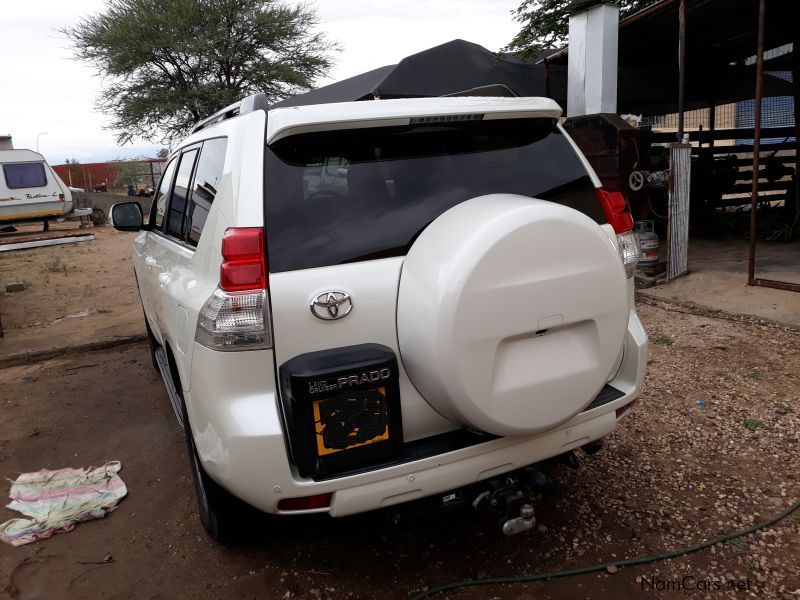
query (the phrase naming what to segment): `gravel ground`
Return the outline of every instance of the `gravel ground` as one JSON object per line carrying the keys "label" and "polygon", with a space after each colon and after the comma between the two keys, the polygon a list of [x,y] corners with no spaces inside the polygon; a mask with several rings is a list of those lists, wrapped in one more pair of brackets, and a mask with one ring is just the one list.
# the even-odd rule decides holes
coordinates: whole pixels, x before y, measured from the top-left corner
{"label": "gravel ground", "polygon": [[[599,454],[583,457],[581,470],[557,467],[553,494],[534,497],[539,527],[532,535],[503,538],[489,515],[474,517],[468,512],[409,517],[396,526],[381,511],[348,519],[291,520],[276,528],[271,521],[254,524],[254,540],[239,546],[220,547],[206,540],[197,521],[183,440],[143,343],[0,371],[3,417],[0,421],[0,477],[13,478],[19,471],[94,464],[119,458],[130,494],[109,518],[80,525],[73,532],[22,548],[0,547],[0,591],[13,598],[339,598],[410,597],[436,585],[465,579],[519,575],[558,570],[647,555],[690,545],[762,521],[800,498],[800,334],[776,327],[640,306],[640,313],[651,337],[651,360],[644,394]],[[800,599],[800,513],[793,514],[770,529],[668,561],[537,583],[464,589],[441,595],[448,598],[607,598],[676,597],[717,598],[734,596],[731,585],[739,585],[738,597]],[[92,566],[80,562],[100,561],[110,553],[114,562]],[[0,521],[15,515],[0,509]]]}

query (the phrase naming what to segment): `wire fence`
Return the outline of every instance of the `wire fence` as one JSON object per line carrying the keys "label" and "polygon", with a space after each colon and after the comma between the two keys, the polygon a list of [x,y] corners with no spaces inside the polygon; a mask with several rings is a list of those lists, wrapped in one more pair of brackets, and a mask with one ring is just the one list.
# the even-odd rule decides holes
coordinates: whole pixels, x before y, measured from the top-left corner
{"label": "wire fence", "polygon": [[[754,127],[755,101],[751,99],[722,105],[715,106],[713,128],[717,130]],[[794,99],[790,96],[762,98],[762,128],[794,126]],[[707,130],[711,128],[711,109],[703,108],[684,112],[684,130],[689,131],[702,129]],[[654,130],[669,132],[678,130],[678,112],[666,115],[642,117],[641,126],[651,126]],[[791,82],[793,77],[791,71],[770,71],[770,75]],[[761,140],[762,144],[780,143],[794,140],[794,138],[782,138],[766,137]],[[738,139],[729,143],[751,144],[753,139]]]}

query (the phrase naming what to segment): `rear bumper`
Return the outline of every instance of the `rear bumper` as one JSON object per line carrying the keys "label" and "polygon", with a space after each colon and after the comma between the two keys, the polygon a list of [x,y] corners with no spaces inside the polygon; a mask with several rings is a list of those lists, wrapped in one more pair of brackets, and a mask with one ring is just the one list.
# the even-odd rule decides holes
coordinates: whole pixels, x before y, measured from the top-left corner
{"label": "rear bumper", "polygon": [[278,503],[280,499],[333,493],[330,508],[290,512],[328,512],[333,516],[344,516],[409,501],[461,487],[545,460],[604,437],[613,431],[617,423],[616,410],[634,401],[641,391],[647,357],[647,338],[638,316],[632,310],[625,343],[624,356],[619,370],[610,384],[624,395],[614,400],[584,411],[562,425],[544,434],[528,437],[500,438],[411,462],[323,481],[301,478],[290,464],[281,422],[271,350],[233,353],[216,352],[196,344],[193,357],[191,390],[187,394],[187,409],[198,452],[204,467],[212,478],[239,498],[265,512],[280,513]]}

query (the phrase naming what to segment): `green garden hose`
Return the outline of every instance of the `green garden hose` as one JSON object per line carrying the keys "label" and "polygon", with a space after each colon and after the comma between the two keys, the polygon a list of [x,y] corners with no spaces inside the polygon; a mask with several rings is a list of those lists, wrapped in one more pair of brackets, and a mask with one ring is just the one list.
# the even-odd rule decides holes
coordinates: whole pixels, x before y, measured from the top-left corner
{"label": "green garden hose", "polygon": [[658,555],[610,562],[568,570],[530,575],[466,580],[435,587],[417,596],[412,600],[421,600],[451,590],[464,587],[535,582],[542,580],[578,575],[605,570],[610,566],[619,567],[645,564],[664,560],[692,553],[732,539],[745,536],[766,528],[783,519],[800,508],[800,500],[798,500],[782,512],[771,517],[763,522],[733,533],[723,535],[690,547],[674,550]]}

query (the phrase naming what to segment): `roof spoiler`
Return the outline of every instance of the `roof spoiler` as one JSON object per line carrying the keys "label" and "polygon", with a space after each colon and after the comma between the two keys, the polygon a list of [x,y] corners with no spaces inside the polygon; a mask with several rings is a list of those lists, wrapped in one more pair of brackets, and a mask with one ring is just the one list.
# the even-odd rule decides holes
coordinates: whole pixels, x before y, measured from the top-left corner
{"label": "roof spoiler", "polygon": [[246,97],[240,101],[226,107],[208,117],[197,122],[192,128],[191,133],[194,133],[217,123],[237,116],[247,114],[259,110],[267,111],[268,105],[266,96],[263,92],[259,92]]}

